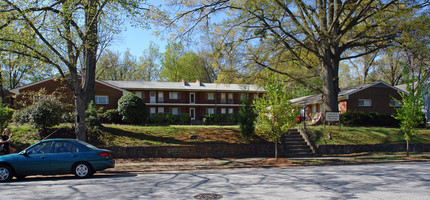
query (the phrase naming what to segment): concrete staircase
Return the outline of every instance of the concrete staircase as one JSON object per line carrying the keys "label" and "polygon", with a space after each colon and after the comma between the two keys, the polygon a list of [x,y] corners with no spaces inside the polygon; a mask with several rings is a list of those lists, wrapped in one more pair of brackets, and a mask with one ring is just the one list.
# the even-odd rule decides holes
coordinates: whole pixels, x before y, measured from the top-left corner
{"label": "concrete staircase", "polygon": [[313,152],[311,147],[306,141],[301,134],[297,129],[290,129],[287,134],[284,135],[281,140],[281,150],[283,153],[285,157],[309,157],[314,156],[314,152]]}

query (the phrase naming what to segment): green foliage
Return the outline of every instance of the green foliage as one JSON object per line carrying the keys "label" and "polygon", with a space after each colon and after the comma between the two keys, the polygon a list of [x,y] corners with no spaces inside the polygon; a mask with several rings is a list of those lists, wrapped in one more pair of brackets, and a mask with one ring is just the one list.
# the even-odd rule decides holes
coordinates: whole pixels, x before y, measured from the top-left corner
{"label": "green foliage", "polygon": [[238,120],[238,118],[237,114],[204,114],[202,115],[203,119],[203,123],[206,125],[212,125],[233,124],[237,124]]}
{"label": "green foliage", "polygon": [[254,110],[253,106],[249,100],[247,100],[242,103],[242,105],[239,110],[238,117],[238,121],[240,126],[241,132],[241,136],[245,138],[249,138],[254,134],[255,128],[255,122],[257,115]]}
{"label": "green foliage", "polygon": [[277,159],[277,144],[280,143],[282,135],[286,134],[289,129],[293,127],[297,117],[300,111],[299,107],[292,105],[291,100],[292,94],[286,91],[283,82],[285,81],[279,81],[276,76],[272,76],[268,81],[265,87],[266,92],[261,98],[257,98],[254,103],[257,116],[256,124],[257,134],[269,142],[275,143],[275,156]]}
{"label": "green foliage", "polygon": [[171,113],[156,113],[151,116],[149,121],[151,124],[158,125],[163,125],[182,124],[188,124],[190,123],[190,119],[189,114],[184,113],[180,114],[182,115],[176,116]]}
{"label": "green foliage", "polygon": [[190,124],[191,120],[190,115],[187,113],[183,113],[179,116],[179,120],[180,124]]}
{"label": "green foliage", "polygon": [[113,123],[118,124],[122,123],[122,117],[118,112],[118,110],[114,109],[111,109],[107,110],[102,114],[100,118],[102,123]]}
{"label": "green foliage", "polygon": [[100,123],[98,117],[101,112],[101,110],[97,110],[97,109],[94,102],[92,100],[89,104],[87,109],[85,113],[86,114],[85,118],[86,124],[87,129],[96,128],[100,126]]}
{"label": "green foliage", "polygon": [[2,104],[0,104],[0,130],[2,130],[7,127],[12,118],[13,114],[14,114],[14,110],[13,109],[6,106],[6,107]]}
{"label": "green foliage", "polygon": [[413,72],[411,72],[409,67],[405,67],[404,74],[407,79],[406,84],[407,82],[407,93],[399,92],[399,93],[402,98],[402,102],[398,102],[403,106],[396,109],[397,113],[394,117],[400,121],[400,128],[404,134],[405,140],[407,144],[407,153],[409,156],[409,142],[412,136],[416,135],[418,125],[423,123],[422,120],[423,120],[422,115],[423,115],[422,108],[424,104],[424,95],[428,88],[424,84],[426,80],[418,80],[415,76]]}
{"label": "green foliage", "polygon": [[15,122],[21,124],[28,123],[30,121],[31,107],[26,107],[24,108],[23,108],[14,112],[12,119]]}
{"label": "green foliage", "polygon": [[350,126],[365,126],[394,127],[398,127],[399,125],[399,121],[395,119],[392,115],[388,114],[383,114],[371,112],[369,113],[348,110],[348,111],[342,114],[341,115],[341,122],[343,125]]}
{"label": "green foliage", "polygon": [[147,110],[146,105],[143,100],[139,97],[132,93],[128,93],[120,98],[118,102],[118,113],[122,116],[122,120],[127,123],[132,124],[145,124],[147,119]]}
{"label": "green foliage", "polygon": [[62,121],[62,116],[64,112],[64,110],[61,102],[57,100],[53,99],[40,99],[37,103],[34,104],[30,107],[30,111],[29,122],[37,129],[43,134],[42,137],[46,134],[47,129],[53,126],[60,124]]}

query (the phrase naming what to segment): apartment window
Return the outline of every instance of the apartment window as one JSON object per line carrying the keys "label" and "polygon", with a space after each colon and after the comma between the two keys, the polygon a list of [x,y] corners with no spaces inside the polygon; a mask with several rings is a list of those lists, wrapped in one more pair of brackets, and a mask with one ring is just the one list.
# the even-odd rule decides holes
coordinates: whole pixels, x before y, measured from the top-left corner
{"label": "apartment window", "polygon": [[372,103],[371,99],[359,99],[358,102],[358,106],[363,107],[369,107],[373,104]]}
{"label": "apartment window", "polygon": [[174,115],[180,115],[180,108],[170,108],[170,113]]}
{"label": "apartment window", "polygon": [[228,93],[228,102],[229,104],[233,104],[233,93]]}
{"label": "apartment window", "polygon": [[226,108],[221,108],[221,114],[226,114],[227,112]]}
{"label": "apartment window", "polygon": [[402,105],[402,101],[398,102],[397,100],[390,100],[390,104],[389,102],[390,107],[396,107],[397,108],[402,107],[401,103]]}
{"label": "apartment window", "polygon": [[206,111],[207,114],[215,114],[215,108],[207,108]]}
{"label": "apartment window", "polygon": [[245,101],[243,100],[247,100],[248,95],[245,93],[241,93],[240,95],[239,93],[239,98],[240,102]]}
{"label": "apartment window", "polygon": [[255,100],[258,98],[258,94],[254,94],[253,97],[254,101]]}
{"label": "apartment window", "polygon": [[108,96],[95,96],[95,103],[98,104],[108,104]]}
{"label": "apartment window", "polygon": [[174,99],[175,100],[180,99],[180,93],[178,92],[170,92],[169,95],[169,99]]}
{"label": "apartment window", "polygon": [[233,108],[229,108],[228,110],[228,114],[233,114]]}
{"label": "apartment window", "polygon": [[215,100],[216,95],[214,94],[216,93],[208,93],[206,94],[207,100]]}
{"label": "apartment window", "polygon": [[158,113],[164,113],[164,107],[158,107]]}
{"label": "apartment window", "polygon": [[164,93],[162,92],[158,92],[158,102],[160,103],[164,103]]}
{"label": "apartment window", "polygon": [[144,101],[145,99],[144,91],[137,91],[136,93],[135,91],[136,96],[137,96],[143,99]]}
{"label": "apartment window", "polygon": [[150,114],[155,114],[156,112],[156,108],[154,107],[150,107]]}
{"label": "apartment window", "polygon": [[227,100],[226,102],[226,93],[221,93],[221,104],[226,104]]}

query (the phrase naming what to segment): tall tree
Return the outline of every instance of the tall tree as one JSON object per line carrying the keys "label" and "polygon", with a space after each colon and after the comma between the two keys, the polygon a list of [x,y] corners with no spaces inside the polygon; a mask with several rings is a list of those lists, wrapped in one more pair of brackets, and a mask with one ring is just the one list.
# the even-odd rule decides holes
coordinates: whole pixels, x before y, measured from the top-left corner
{"label": "tall tree", "polygon": [[257,134],[261,136],[269,142],[275,143],[275,158],[278,158],[277,144],[281,142],[282,136],[287,133],[289,129],[293,127],[297,117],[300,112],[300,108],[291,104],[292,93],[287,91],[285,85],[282,83],[285,81],[278,80],[276,76],[272,76],[268,81],[265,87],[266,92],[261,98],[257,98],[254,102],[255,108],[257,114],[256,123],[255,121],[256,126]]}
{"label": "tall tree", "polygon": [[185,51],[183,45],[179,43],[180,44],[169,44],[163,56],[162,61],[162,66],[160,75],[160,79],[164,81],[178,82],[183,79],[187,81],[192,81],[199,80],[203,82],[213,82],[214,78],[214,73],[211,66],[206,62],[205,62],[204,58],[195,53],[191,51]]}
{"label": "tall tree", "polygon": [[26,0],[22,1],[8,0],[2,0],[0,8],[1,10],[0,21],[0,50],[18,54],[37,59],[55,67],[63,78],[68,80],[68,83],[75,97],[76,119],[76,127],[75,131],[77,139],[86,141],[85,111],[90,101],[94,99],[94,95],[95,73],[99,40],[99,26],[101,19],[109,17],[110,11],[115,12],[125,12],[131,16],[139,15],[140,4],[139,0],[48,0]]}
{"label": "tall tree", "polygon": [[139,59],[138,66],[138,73],[142,80],[147,81],[156,81],[159,79],[160,69],[160,64],[161,54],[159,51],[159,46],[154,43],[155,42],[150,42],[148,49],[144,50],[142,54]]}
{"label": "tall tree", "polygon": [[[175,13],[168,24],[170,28],[180,27],[174,30],[182,35],[191,34],[198,27],[206,27],[213,21],[211,17],[222,12],[226,12],[225,18],[230,23],[221,23],[231,30],[238,30],[242,32],[240,39],[235,41],[248,46],[247,50],[264,44],[268,47],[264,54],[255,54],[251,57],[258,65],[289,77],[309,87],[322,93],[323,99],[323,106],[325,111],[338,111],[339,75],[339,65],[341,61],[360,57],[374,52],[382,48],[389,46],[391,41],[399,36],[406,23],[397,23],[401,21],[407,21],[408,13],[421,6],[427,6],[427,2],[392,0],[381,1],[375,0],[361,0],[357,1],[341,0],[316,0],[312,2],[303,0],[287,1],[273,0],[269,1],[255,0],[242,0],[238,1],[220,0],[210,1],[170,0],[168,5],[175,5],[183,9],[175,9]],[[302,80],[307,77],[293,75],[287,70],[290,66],[299,68],[308,71],[302,74],[319,74],[323,82],[322,87],[316,87]],[[355,53],[355,48],[367,48],[366,52]],[[295,63],[295,65],[288,65],[288,63]]]}

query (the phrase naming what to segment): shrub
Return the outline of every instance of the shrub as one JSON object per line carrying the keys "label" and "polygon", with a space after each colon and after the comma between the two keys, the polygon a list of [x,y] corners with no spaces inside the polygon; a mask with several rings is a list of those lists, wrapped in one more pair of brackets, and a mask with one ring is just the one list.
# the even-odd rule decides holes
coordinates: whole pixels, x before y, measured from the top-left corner
{"label": "shrub", "polygon": [[62,116],[64,112],[63,107],[60,101],[52,99],[41,99],[36,103],[31,106],[30,111],[30,122],[34,127],[40,131],[41,131],[41,136],[42,138],[44,133],[45,134],[48,128],[61,123],[62,121]]}
{"label": "shrub", "polygon": [[179,117],[179,123],[182,124],[190,124],[191,121],[190,116],[188,113],[182,113]]}
{"label": "shrub", "polygon": [[2,130],[7,127],[11,120],[14,113],[14,111],[13,109],[6,106],[5,108],[1,103],[0,108],[0,130]]}
{"label": "shrub", "polygon": [[120,98],[118,102],[118,113],[122,116],[122,120],[127,123],[132,124],[143,124],[146,122],[147,116],[146,105],[143,100],[139,97],[132,93],[128,93]]}
{"label": "shrub", "polygon": [[398,127],[399,125],[399,121],[397,120],[389,114],[382,114],[373,112],[367,113],[355,111],[347,111],[341,115],[341,123],[347,126],[372,126],[393,127]]}
{"label": "shrub", "polygon": [[240,108],[238,116],[238,119],[241,131],[241,136],[245,138],[249,138],[254,134],[255,128],[255,122],[257,115],[254,111],[253,106],[252,106],[250,101],[245,101],[241,107]]}
{"label": "shrub", "polygon": [[107,110],[101,115],[100,119],[102,123],[113,123],[118,124],[122,123],[122,117],[118,112],[116,109],[109,109],[111,110]]}
{"label": "shrub", "polygon": [[31,107],[27,107],[20,110],[15,111],[12,118],[13,121],[20,124],[29,123],[30,119],[31,111]]}

